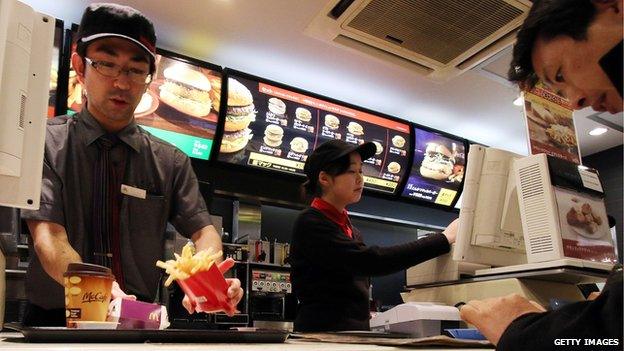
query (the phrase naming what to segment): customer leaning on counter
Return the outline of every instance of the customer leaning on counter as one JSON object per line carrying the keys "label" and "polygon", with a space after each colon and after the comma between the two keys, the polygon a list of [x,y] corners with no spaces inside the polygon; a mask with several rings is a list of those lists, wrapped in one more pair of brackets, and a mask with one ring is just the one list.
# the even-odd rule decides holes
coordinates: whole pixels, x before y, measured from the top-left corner
{"label": "customer leaning on counter", "polygon": [[338,140],[332,140],[321,145],[308,157],[304,170],[307,176],[306,190],[315,196],[310,206],[299,214],[294,226],[291,250],[292,282],[294,292],[299,302],[294,327],[296,331],[369,330],[369,296],[370,276],[384,275],[399,271],[448,252],[456,234],[457,220],[453,221],[442,233],[429,235],[425,238],[405,244],[389,247],[365,246],[361,233],[352,225],[345,207],[360,200],[363,188],[362,161],[372,157],[376,150],[374,143],[368,142],[358,146]]}
{"label": "customer leaning on counter", "polygon": [[[22,211],[22,217],[27,220],[35,253],[31,258],[26,279],[27,307],[24,324],[32,326],[65,325],[64,295],[62,285],[64,271],[71,262],[91,262],[111,267],[116,278],[111,297],[137,298],[150,302],[154,301],[159,284],[160,270],[154,264],[164,256],[165,231],[168,220],[183,235],[193,240],[198,251],[211,247],[221,250],[221,240],[212,224],[206,205],[199,191],[198,182],[187,156],[173,146],[150,135],[135,123],[133,113],[155,72],[156,38],[152,22],[134,8],[112,4],[92,4],[84,12],[77,35],[76,50],[70,59],[86,94],[86,103],[78,115],[56,117],[48,122],[45,149],[40,210],[36,211]],[[231,305],[236,306],[243,294],[238,279],[229,279],[228,299]],[[183,302],[189,313],[194,310],[186,296]]]}

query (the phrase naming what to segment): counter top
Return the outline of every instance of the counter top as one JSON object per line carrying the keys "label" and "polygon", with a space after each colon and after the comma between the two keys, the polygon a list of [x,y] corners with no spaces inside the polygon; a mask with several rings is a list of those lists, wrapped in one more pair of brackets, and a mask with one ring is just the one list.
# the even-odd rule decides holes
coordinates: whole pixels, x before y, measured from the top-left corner
{"label": "counter top", "polygon": [[[380,351],[407,350],[405,348],[357,344],[347,344],[312,342],[290,339],[282,344],[248,344],[240,343],[236,344],[176,343],[134,343],[130,344],[98,343],[67,344],[55,343],[26,343],[21,333],[10,333],[0,333],[0,350],[32,350],[75,351],[108,350],[112,351],[129,350],[186,350],[201,351],[205,350],[216,351],[291,351],[361,351],[370,351],[375,350]],[[476,349],[442,348],[417,348],[421,351],[440,351],[444,350],[455,351],[464,350],[485,351],[492,351],[491,348]]]}

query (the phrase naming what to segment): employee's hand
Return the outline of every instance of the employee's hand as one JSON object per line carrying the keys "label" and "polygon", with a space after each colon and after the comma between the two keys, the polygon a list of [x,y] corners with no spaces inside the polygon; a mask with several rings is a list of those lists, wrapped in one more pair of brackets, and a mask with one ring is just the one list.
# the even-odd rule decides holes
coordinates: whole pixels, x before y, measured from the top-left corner
{"label": "employee's hand", "polygon": [[111,299],[120,298],[132,300],[136,300],[136,296],[134,295],[129,295],[124,292],[116,281],[113,281],[113,283],[111,291]]}
{"label": "employee's hand", "polygon": [[[240,280],[235,278],[229,278],[225,280],[229,285],[227,293],[228,301],[227,303],[229,308],[226,310],[220,306],[217,306],[213,309],[202,309],[186,295],[181,302],[190,315],[195,312],[204,312],[211,313],[223,311],[232,316],[237,312],[236,307],[244,295]],[[224,273],[234,266],[235,262],[233,259],[229,258],[218,265],[219,270]]]}
{"label": "employee's hand", "polygon": [[474,300],[469,302],[461,307],[460,312],[461,318],[468,323],[473,325],[492,343],[496,345],[503,333],[511,323],[517,318],[528,313],[545,312],[545,309],[534,301],[530,301],[517,294],[511,294],[506,296],[481,300]]}
{"label": "employee's hand", "polygon": [[458,229],[459,219],[455,219],[449,224],[443,232],[443,233],[446,237],[449,243],[449,244],[453,244],[456,240],[457,231]]}

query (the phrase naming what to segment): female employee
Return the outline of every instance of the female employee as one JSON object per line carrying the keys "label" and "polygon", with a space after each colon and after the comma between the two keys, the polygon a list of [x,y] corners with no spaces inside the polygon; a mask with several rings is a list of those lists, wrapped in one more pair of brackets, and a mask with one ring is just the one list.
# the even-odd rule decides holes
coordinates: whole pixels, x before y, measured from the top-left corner
{"label": "female employee", "polygon": [[455,239],[456,220],[441,234],[434,234],[410,243],[384,248],[365,245],[359,231],[352,226],[345,207],[360,200],[363,188],[362,162],[375,154],[376,146],[370,142],[359,145],[348,144],[340,140],[333,140],[320,145],[307,159],[304,169],[308,179],[305,185],[306,190],[316,196],[309,207],[300,213],[294,225],[291,252],[292,278],[293,289],[299,303],[294,329],[302,331],[369,330],[369,276],[389,274],[409,267],[448,252]]}

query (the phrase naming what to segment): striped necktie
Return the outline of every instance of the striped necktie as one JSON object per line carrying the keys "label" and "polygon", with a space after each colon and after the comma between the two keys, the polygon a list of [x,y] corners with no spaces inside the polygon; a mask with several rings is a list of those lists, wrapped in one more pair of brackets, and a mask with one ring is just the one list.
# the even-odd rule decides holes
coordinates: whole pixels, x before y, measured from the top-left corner
{"label": "striped necktie", "polygon": [[113,165],[111,161],[112,148],[120,142],[116,134],[107,134],[102,136],[96,141],[100,153],[94,167],[93,198],[93,258],[95,263],[111,268],[120,287],[124,290],[124,281],[121,263],[120,230],[119,222],[120,212],[120,189],[123,175]]}

